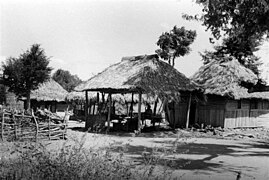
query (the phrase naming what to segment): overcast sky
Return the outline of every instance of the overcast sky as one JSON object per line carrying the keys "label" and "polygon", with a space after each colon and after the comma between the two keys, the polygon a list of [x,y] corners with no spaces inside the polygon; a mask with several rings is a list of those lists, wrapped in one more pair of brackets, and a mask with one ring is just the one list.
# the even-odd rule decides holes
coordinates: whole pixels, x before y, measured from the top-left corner
{"label": "overcast sky", "polygon": [[[50,64],[55,70],[59,68],[70,71],[72,74],[76,74],[83,80],[87,80],[93,75],[103,70],[110,65],[119,62],[123,56],[131,56],[147,54],[153,54],[158,47],[156,44],[158,38],[163,32],[168,31],[175,25],[179,27],[184,26],[188,29],[196,30],[198,35],[195,41],[191,46],[192,50],[190,54],[177,59],[175,67],[181,72],[188,76],[192,75],[202,64],[199,52],[212,49],[212,45],[208,40],[210,33],[205,31],[205,28],[201,26],[199,22],[190,22],[186,21],[181,18],[182,13],[187,13],[192,14],[201,12],[201,8],[191,0],[72,0],[44,0],[40,1],[34,0],[8,0],[1,1],[0,12],[0,30],[1,34],[0,39],[0,53],[2,60],[10,56],[17,57],[26,50],[33,44],[38,43],[44,48],[47,56],[51,57]],[[269,48],[266,44],[259,53],[266,65],[269,65],[265,58],[269,56]]]}

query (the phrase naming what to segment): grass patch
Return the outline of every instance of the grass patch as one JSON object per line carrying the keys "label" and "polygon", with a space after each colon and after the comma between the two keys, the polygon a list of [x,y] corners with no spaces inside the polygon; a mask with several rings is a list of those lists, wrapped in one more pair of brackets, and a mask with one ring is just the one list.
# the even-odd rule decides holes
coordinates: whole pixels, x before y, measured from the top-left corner
{"label": "grass patch", "polygon": [[113,151],[113,145],[105,148],[84,148],[85,140],[85,136],[79,140],[73,139],[74,143],[71,145],[64,143],[57,151],[48,149],[44,143],[22,142],[14,142],[13,147],[9,148],[9,152],[4,153],[1,157],[0,162],[1,166],[0,173],[0,179],[7,179],[11,180],[24,179],[31,179],[36,180],[43,179],[47,180],[54,179],[114,179],[160,179],[170,179],[168,168],[160,168],[158,165],[159,160],[168,152],[157,149],[153,149],[152,152],[142,153],[141,157],[143,160],[143,164],[138,167],[135,163],[128,161],[124,154],[125,148],[127,146],[122,145],[122,151],[117,152]]}

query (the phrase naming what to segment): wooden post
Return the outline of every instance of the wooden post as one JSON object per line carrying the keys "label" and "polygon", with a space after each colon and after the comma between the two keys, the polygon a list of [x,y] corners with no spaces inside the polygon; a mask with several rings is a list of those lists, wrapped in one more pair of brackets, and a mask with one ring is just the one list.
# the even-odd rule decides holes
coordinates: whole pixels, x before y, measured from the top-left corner
{"label": "wooden post", "polygon": [[89,130],[87,129],[88,127],[88,92],[86,89],[85,94],[86,102],[84,107],[85,111],[85,130]]}
{"label": "wooden post", "polygon": [[141,132],[141,105],[142,101],[141,103],[142,99],[142,94],[143,93],[139,92],[139,96],[138,109],[138,132]]}
{"label": "wooden post", "polygon": [[188,105],[187,117],[186,124],[186,128],[188,128],[189,124],[190,108],[191,106],[191,101],[192,95],[190,91],[190,95]]}
{"label": "wooden post", "polygon": [[55,113],[57,110],[57,101],[55,101]]}
{"label": "wooden post", "polygon": [[31,116],[33,117],[36,127],[35,139],[36,143],[38,139],[39,125],[38,124],[35,116],[33,110],[31,112]]}
{"label": "wooden post", "polygon": [[51,140],[51,135],[50,128],[51,118],[49,116],[48,129],[49,140]]}
{"label": "wooden post", "polygon": [[156,116],[157,106],[158,102],[158,98],[156,98],[154,105],[153,115]]}
{"label": "wooden post", "polygon": [[15,138],[17,141],[17,129],[16,125],[17,126],[15,117],[15,113],[17,112],[13,111],[12,114],[12,120],[14,123],[14,127],[13,125],[14,128]]}
{"label": "wooden post", "polygon": [[111,100],[112,102],[111,92],[109,92],[109,106],[108,117],[107,122],[108,120],[108,125],[107,132],[108,132],[110,128],[111,114],[111,107],[112,103]]}
{"label": "wooden post", "polygon": [[131,101],[130,112],[131,120],[133,117],[133,105],[134,101],[133,103],[134,99],[133,101],[134,95],[134,93],[132,93]]}

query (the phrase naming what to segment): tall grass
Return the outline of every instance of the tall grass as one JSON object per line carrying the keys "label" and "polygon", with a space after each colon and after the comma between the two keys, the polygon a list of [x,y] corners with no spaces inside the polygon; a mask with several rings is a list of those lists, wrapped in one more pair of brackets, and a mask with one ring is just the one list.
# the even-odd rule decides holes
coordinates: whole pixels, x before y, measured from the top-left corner
{"label": "tall grass", "polygon": [[[20,142],[14,143],[14,147],[12,151],[4,156],[1,157],[0,162],[1,166],[0,173],[0,179],[16,180],[19,179],[36,180],[43,179],[47,180],[54,179],[103,179],[107,180],[112,179],[118,180],[119,179],[169,179],[169,177],[167,169],[162,169],[158,168],[158,163],[162,156],[165,152],[158,149],[153,149],[150,153],[143,152],[141,156],[143,160],[143,165],[138,166],[127,159],[124,154],[124,145],[121,152],[116,153],[110,148],[84,148],[85,138],[80,139],[82,140],[73,140],[76,142],[71,145],[65,143],[56,151],[49,150],[43,143]],[[158,173],[154,173],[154,171],[158,171]]]}

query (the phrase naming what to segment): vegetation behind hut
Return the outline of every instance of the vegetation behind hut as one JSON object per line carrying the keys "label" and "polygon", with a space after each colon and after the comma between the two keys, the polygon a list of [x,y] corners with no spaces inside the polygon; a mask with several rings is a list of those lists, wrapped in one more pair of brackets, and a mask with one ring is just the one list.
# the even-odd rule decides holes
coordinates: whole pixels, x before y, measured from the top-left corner
{"label": "vegetation behind hut", "polygon": [[[206,52],[204,56],[209,56],[214,55],[221,56],[225,54],[234,56],[242,65],[250,69],[257,75],[259,75],[259,70],[258,68],[261,63],[259,62],[259,58],[253,53],[258,50],[260,46],[264,39],[268,39],[269,35],[269,2],[262,0],[251,1],[245,0],[239,1],[229,0],[225,1],[217,0],[196,0],[197,3],[203,6],[203,13],[200,15],[183,15],[186,19],[191,20],[200,20],[205,27],[211,30],[212,34],[215,39],[219,39],[220,37],[224,37],[222,44],[220,46],[216,46],[214,52]],[[213,38],[210,38],[210,42],[214,43]]]}
{"label": "vegetation behind hut", "polygon": [[75,87],[81,83],[83,81],[76,75],[71,75],[71,73],[70,72],[66,70],[59,69],[53,74],[52,78],[57,82],[66,90],[69,92],[73,91]]}
{"label": "vegetation behind hut", "polygon": [[30,109],[30,97],[31,91],[37,89],[40,84],[46,81],[50,78],[50,73],[52,69],[49,65],[49,58],[45,55],[45,51],[41,48],[39,44],[33,44],[30,49],[23,53],[17,58],[8,58],[5,63],[2,64],[3,72],[3,81],[4,85],[8,86],[10,92],[14,92],[18,97],[27,97],[26,109]]}

